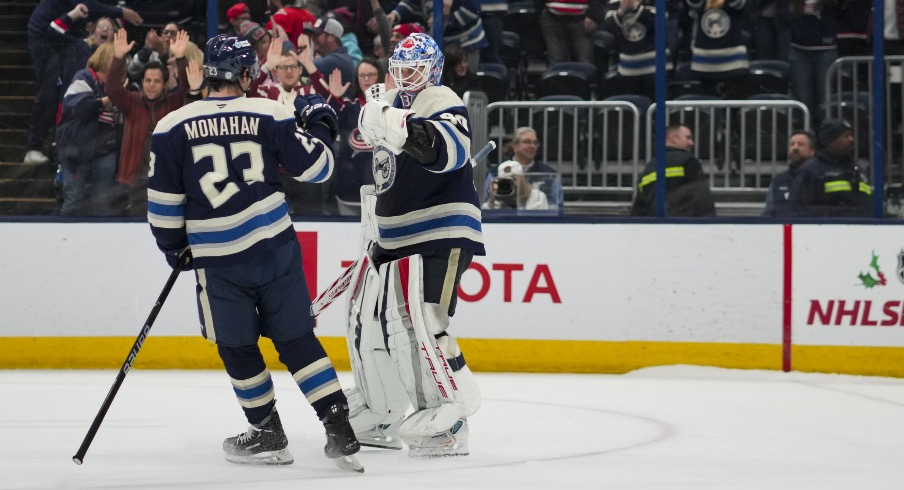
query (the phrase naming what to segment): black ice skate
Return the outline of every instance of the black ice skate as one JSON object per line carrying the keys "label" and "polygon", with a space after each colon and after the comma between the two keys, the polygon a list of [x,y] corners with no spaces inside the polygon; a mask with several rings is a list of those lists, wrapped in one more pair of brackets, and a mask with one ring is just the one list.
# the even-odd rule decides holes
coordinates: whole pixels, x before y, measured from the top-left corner
{"label": "black ice skate", "polygon": [[288,442],[278,414],[274,408],[270,415],[261,423],[260,427],[250,426],[247,432],[225,440],[223,446],[226,460],[233,463],[259,465],[284,465],[291,464],[295,461],[287,448]]}
{"label": "black ice skate", "polygon": [[348,420],[349,411],[347,405],[333,404],[327,409],[326,416],[322,421],[326,430],[327,442],[324,448],[325,455],[333,461],[340,468],[364,473],[363,466],[355,455],[360,449],[360,445]]}

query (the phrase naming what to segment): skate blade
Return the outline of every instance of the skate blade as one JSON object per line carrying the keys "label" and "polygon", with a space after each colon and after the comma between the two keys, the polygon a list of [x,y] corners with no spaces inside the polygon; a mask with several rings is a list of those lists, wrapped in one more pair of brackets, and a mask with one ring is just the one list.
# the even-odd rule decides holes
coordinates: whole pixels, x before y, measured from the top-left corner
{"label": "skate blade", "polygon": [[403,449],[401,441],[386,442],[382,441],[368,441],[366,442],[359,439],[359,444],[366,447],[382,449],[399,450]]}
{"label": "skate blade", "polygon": [[400,442],[398,446],[386,446],[373,442],[364,442],[358,441],[358,443],[365,447],[371,447],[379,449],[391,449],[394,451],[402,451],[402,445]]}
{"label": "skate blade", "polygon": [[226,454],[225,459],[230,462],[235,464],[258,465],[288,465],[294,463],[294,458],[287,449],[278,451],[264,452],[249,456],[242,456]]}
{"label": "skate blade", "polygon": [[427,447],[409,446],[409,457],[418,458],[438,458],[462,456],[467,456],[469,453],[467,447],[456,447],[452,446],[444,447]]}
{"label": "skate blade", "polygon": [[336,458],[331,459],[338,468],[343,469],[349,470],[361,473],[364,473],[364,468],[357,457],[354,455],[347,456],[343,456]]}

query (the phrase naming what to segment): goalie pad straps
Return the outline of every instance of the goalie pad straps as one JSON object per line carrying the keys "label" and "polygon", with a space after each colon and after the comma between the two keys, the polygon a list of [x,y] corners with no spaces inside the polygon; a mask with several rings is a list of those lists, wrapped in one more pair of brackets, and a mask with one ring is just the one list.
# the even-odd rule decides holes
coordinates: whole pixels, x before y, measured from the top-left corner
{"label": "goalie pad straps", "polygon": [[376,308],[379,292],[379,276],[364,257],[361,270],[357,271],[355,283],[351,285],[347,321],[348,330],[347,338],[353,374],[355,378],[356,388],[347,392],[352,427],[357,431],[366,431],[380,424],[394,424],[402,419],[409,405],[409,399],[406,391],[400,380],[397,368],[386,348],[382,329],[376,314]]}
{"label": "goalie pad straps", "polygon": [[[416,410],[433,409],[445,404],[457,404],[460,416],[467,416],[476,412],[480,405],[480,393],[473,375],[464,364],[455,372],[446,358],[445,350],[454,358],[459,356],[462,364],[464,359],[457,344],[451,336],[443,335],[439,343],[429,330],[425,318],[435,305],[425,304],[423,300],[423,258],[418,254],[384,264],[380,268],[380,274],[383,285],[380,298],[381,320],[388,336],[388,344],[392,358],[397,364],[401,379]],[[450,426],[435,428],[439,431],[447,430]]]}

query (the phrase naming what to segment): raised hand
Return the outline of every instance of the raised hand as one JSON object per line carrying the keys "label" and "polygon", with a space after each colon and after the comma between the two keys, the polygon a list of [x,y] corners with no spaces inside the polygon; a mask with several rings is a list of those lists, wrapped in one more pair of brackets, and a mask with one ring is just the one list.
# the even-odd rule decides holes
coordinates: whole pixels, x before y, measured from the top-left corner
{"label": "raised hand", "polygon": [[276,37],[272,37],[268,50],[266,58],[265,65],[271,73],[275,73],[276,67],[282,62],[282,47],[283,43],[282,40]]}
{"label": "raised hand", "polygon": [[87,6],[82,3],[77,4],[67,15],[73,20],[78,20],[86,18],[88,16],[89,10]]}
{"label": "raised hand", "polygon": [[309,36],[302,34],[298,37],[298,60],[308,73],[310,74],[316,71],[316,67],[313,62],[313,47],[312,49]]}
{"label": "raised hand", "polygon": [[114,35],[113,46],[114,44],[114,58],[121,59],[131,51],[134,46],[134,41],[128,42],[127,33],[125,29],[118,29]]}
{"label": "raised hand", "polygon": [[166,41],[160,36],[158,34],[154,29],[150,29],[147,33],[145,43],[145,47],[153,50],[161,55],[165,54],[167,45]]}
{"label": "raised hand", "polygon": [[204,77],[203,68],[199,62],[193,59],[188,61],[186,69],[187,80],[189,85],[189,89],[193,91],[199,90],[203,83]]}
{"label": "raised hand", "polygon": [[347,82],[343,84],[341,71],[339,68],[335,68],[329,76],[329,83],[328,87],[331,94],[338,99],[346,92],[350,85],[351,84]]}
{"label": "raised hand", "polygon": [[170,48],[170,53],[176,58],[183,58],[188,44],[189,38],[188,32],[184,30],[180,30],[177,34],[175,40],[171,43]]}
{"label": "raised hand", "polygon": [[123,7],[122,10],[122,14],[124,19],[131,24],[136,25],[141,25],[143,22],[143,18],[135,11],[129,8]]}

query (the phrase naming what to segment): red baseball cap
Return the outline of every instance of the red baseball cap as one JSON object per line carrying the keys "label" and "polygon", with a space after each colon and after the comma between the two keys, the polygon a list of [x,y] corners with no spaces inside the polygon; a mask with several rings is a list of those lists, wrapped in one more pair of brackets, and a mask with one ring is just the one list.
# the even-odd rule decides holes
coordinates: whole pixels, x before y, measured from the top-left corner
{"label": "red baseball cap", "polygon": [[249,13],[249,9],[246,3],[242,2],[239,2],[229,8],[226,13],[227,19],[230,21],[234,20],[235,18],[244,13]]}
{"label": "red baseball cap", "polygon": [[393,27],[392,31],[400,33],[404,38],[414,33],[424,33],[424,32],[420,25],[416,23],[407,23],[405,24],[400,24]]}

